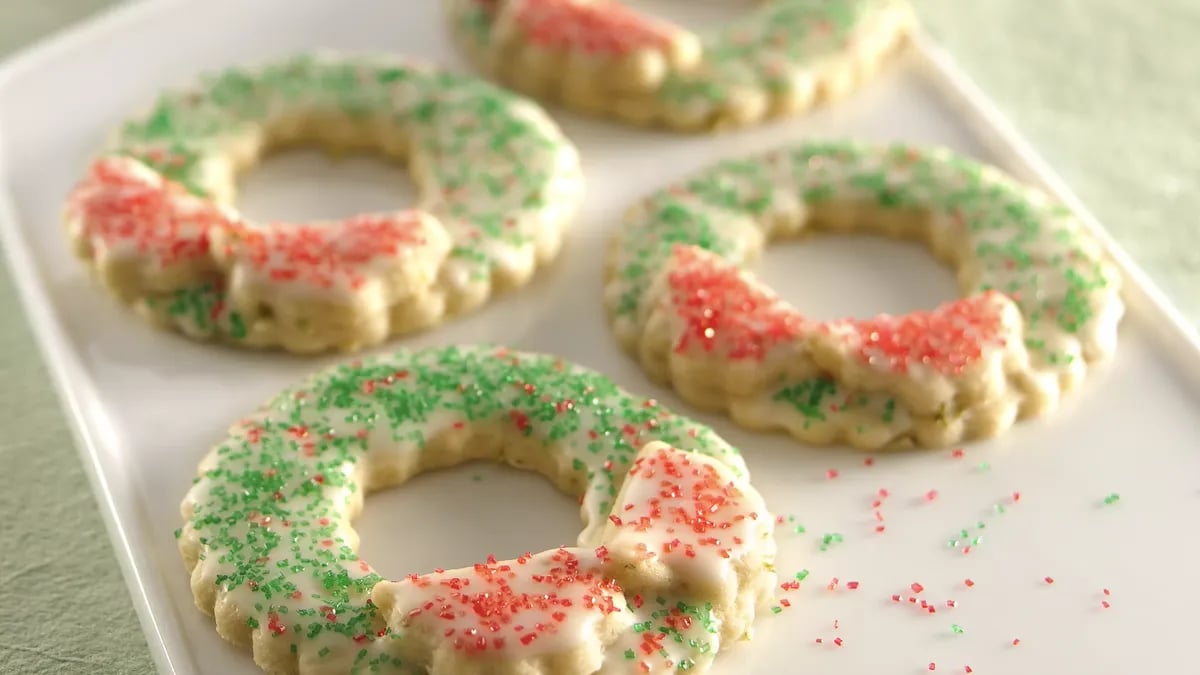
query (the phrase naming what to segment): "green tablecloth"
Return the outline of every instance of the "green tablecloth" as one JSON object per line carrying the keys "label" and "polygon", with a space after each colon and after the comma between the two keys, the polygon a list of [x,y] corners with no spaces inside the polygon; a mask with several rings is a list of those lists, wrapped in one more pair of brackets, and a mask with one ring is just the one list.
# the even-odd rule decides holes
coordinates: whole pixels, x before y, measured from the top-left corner
{"label": "green tablecloth", "polygon": [[[1200,70],[1200,3],[1195,0],[1055,0],[917,0],[926,24],[1011,117],[1194,324],[1200,322],[1200,234],[1193,220],[1200,211],[1200,192],[1193,183],[1200,175]],[[0,269],[0,415],[5,427],[0,446],[6,480],[0,490],[0,673],[139,673],[153,671],[149,654],[62,413],[21,312],[10,277]],[[112,3],[108,0],[0,0],[0,57]]]}

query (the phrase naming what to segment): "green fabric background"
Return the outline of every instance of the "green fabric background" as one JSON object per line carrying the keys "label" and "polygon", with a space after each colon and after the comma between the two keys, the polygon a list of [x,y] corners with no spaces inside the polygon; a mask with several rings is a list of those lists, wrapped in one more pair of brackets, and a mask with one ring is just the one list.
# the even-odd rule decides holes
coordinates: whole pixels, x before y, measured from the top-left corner
{"label": "green fabric background", "polygon": [[[1200,230],[1194,222],[1200,206],[1200,66],[1200,3],[1195,0],[916,0],[927,27],[996,101],[1195,325],[1200,322]],[[0,420],[6,428],[0,446],[5,478],[0,494],[0,673],[146,673],[154,668],[61,410],[22,314],[9,273],[0,269]],[[109,0],[0,0],[0,57],[113,3]]]}

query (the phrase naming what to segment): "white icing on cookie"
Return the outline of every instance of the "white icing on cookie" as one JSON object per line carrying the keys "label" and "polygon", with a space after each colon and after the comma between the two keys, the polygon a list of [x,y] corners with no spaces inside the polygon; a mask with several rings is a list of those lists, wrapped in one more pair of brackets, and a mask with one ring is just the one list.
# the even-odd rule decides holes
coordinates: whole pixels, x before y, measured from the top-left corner
{"label": "white icing on cookie", "polygon": [[[125,124],[70,197],[63,214],[74,246],[116,294],[156,321],[191,335],[250,346],[281,346],[292,351],[353,350],[435,324],[445,316],[469,310],[485,302],[496,288],[525,284],[537,267],[554,257],[582,196],[582,175],[576,151],[546,114],[530,103],[480,81],[381,56],[318,53],[295,56],[253,68],[233,68],[204,78],[188,89],[163,93],[151,111]],[[235,177],[270,149],[301,142],[317,143],[335,151],[371,149],[408,162],[420,192],[417,210],[359,215],[334,223],[256,223],[231,208]]]}
{"label": "white icing on cookie", "polygon": [[[912,445],[938,446],[998,434],[1019,418],[1041,415],[1054,408],[1062,392],[1079,384],[1089,365],[1112,354],[1122,312],[1118,278],[1097,244],[1069,211],[999,172],[943,150],[837,142],[814,142],[756,159],[727,161],[652,195],[631,209],[612,245],[604,297],[617,337],[656,379],[670,381],[687,400],[705,408],[725,410],[739,423],[755,429],[782,429],[811,444],[843,442],[866,448]],[[858,231],[918,240],[956,268],[963,299],[910,315],[818,322],[809,319],[740,267],[759,255],[767,242],[807,230]]]}
{"label": "white icing on cookie", "polygon": [[[774,586],[772,520],[752,486],[740,455],[710,430],[618,388],[609,379],[555,358],[484,347],[447,347],[363,360],[328,370],[279,395],[235,426],[201,463],[201,474],[183,502],[179,542],[198,607],[215,615],[218,632],[229,640],[253,646],[256,662],[271,672],[329,673],[391,671],[554,673],[642,672],[642,663],[659,671],[668,662],[705,668],[723,640],[742,636]],[[356,555],[358,538],[351,525],[367,492],[399,484],[418,473],[475,459],[501,461],[540,472],[579,499],[583,528],[576,547],[386,582]],[[637,515],[628,526],[617,527],[610,515]],[[653,555],[636,560],[642,545]],[[689,641],[669,646],[679,633]]]}

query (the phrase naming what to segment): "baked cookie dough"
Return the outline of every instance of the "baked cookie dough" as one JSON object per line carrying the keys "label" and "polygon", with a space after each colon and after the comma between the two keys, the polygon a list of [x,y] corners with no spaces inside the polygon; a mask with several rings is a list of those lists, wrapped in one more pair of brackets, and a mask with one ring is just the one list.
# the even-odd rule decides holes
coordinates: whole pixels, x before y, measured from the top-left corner
{"label": "baked cookie dough", "polygon": [[560,101],[577,110],[616,117],[638,124],[660,125],[683,131],[704,131],[743,126],[803,112],[819,102],[842,97],[872,75],[889,55],[901,46],[916,21],[907,0],[768,0],[739,20],[700,35],[635,11],[618,0],[444,0],[456,38],[472,62],[490,77],[542,99]]}
{"label": "baked cookie dough", "polygon": [[[705,671],[720,648],[747,637],[756,612],[774,594],[774,521],[752,485],[741,455],[709,429],[622,390],[605,377],[550,356],[519,353],[493,347],[443,347],[361,360],[318,373],[238,422],[201,463],[198,477],[181,505],[185,526],[176,534],[197,606],[214,617],[222,637],[253,649],[255,661],[268,673],[335,674],[376,672],[549,675]],[[472,460],[498,461],[540,472],[578,500],[584,527],[575,546],[386,581],[357,555],[358,537],[351,524],[368,493],[404,482],[419,473]]]}
{"label": "baked cookie dough", "polygon": [[[73,247],[115,295],[155,322],[196,338],[249,347],[282,347],[292,352],[354,351],[396,335],[431,327],[447,316],[477,308],[496,291],[525,284],[538,266],[553,258],[582,198],[582,175],[577,153],[546,114],[535,105],[484,82],[384,56],[313,53],[293,56],[253,68],[232,68],[204,78],[189,88],[163,94],[147,113],[123,124],[106,150],[69,197],[63,218]],[[371,150],[407,163],[420,190],[415,210],[357,215],[337,222],[255,223],[232,208],[236,174],[253,166],[266,151],[299,143],[317,144],[333,152]]]}
{"label": "baked cookie dough", "polygon": [[[1092,364],[1114,353],[1123,305],[1119,295],[1120,280],[1100,246],[1068,209],[995,169],[942,149],[846,142],[813,142],[749,160],[725,161],[643,200],[629,211],[611,245],[606,274],[605,303],[617,338],[655,380],[670,383],[689,402],[704,409],[725,411],[739,424],[754,429],[779,429],[812,444],[846,443],[857,447],[940,446],[996,435],[1019,419],[1043,415],[1056,407],[1062,393],[1078,386]],[[808,319],[743,269],[770,241],[817,231],[870,233],[919,241],[955,269],[963,298],[934,309],[905,315],[820,322]]]}

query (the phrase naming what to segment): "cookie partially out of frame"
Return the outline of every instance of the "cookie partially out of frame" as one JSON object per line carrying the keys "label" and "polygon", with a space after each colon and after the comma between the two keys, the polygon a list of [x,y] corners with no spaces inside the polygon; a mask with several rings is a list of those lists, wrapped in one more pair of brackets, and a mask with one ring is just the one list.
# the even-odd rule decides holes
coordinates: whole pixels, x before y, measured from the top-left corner
{"label": "cookie partially out of frame", "polygon": [[[63,215],[73,247],[114,294],[154,322],[196,338],[249,347],[280,347],[294,352],[351,351],[374,345],[392,336],[433,326],[447,316],[478,308],[496,291],[525,284],[538,267],[553,258],[582,198],[582,175],[577,152],[538,106],[477,79],[450,74],[394,57],[317,53],[297,55],[251,68],[233,68],[205,77],[187,89],[165,92],[148,112],[125,123],[70,196]],[[357,215],[340,221],[293,223],[252,221],[231,207],[237,174],[252,167],[266,151],[307,142],[333,151],[370,150],[408,163],[420,195],[415,209]]]}
{"label": "cookie partially out of frame", "polygon": [[[445,675],[573,675],[706,671],[718,653],[748,637],[755,614],[774,593],[774,525],[739,453],[708,428],[672,413],[655,401],[626,393],[605,377],[554,357],[480,346],[434,348],[366,359],[326,370],[283,392],[231,427],[228,437],[210,451],[184,501],[178,541],[197,606],[212,616],[222,637],[253,650],[255,661],[270,674],[321,675],[374,672]],[[583,529],[575,545],[454,570],[425,570],[387,581],[358,556],[358,536],[352,524],[369,492],[401,484],[419,473],[474,460],[498,461],[540,473],[578,500]],[[398,516],[398,538],[418,519],[438,518],[436,511]],[[426,526],[455,528],[443,519]]]}
{"label": "cookie partially out of frame", "polygon": [[870,77],[905,41],[916,20],[907,0],[767,0],[738,20],[700,34],[632,10],[618,0],[445,0],[453,31],[469,58],[485,73],[508,85],[542,99],[559,101],[577,110],[620,118],[633,123],[665,126],[683,131],[706,131],[754,124],[767,119],[797,114],[819,102],[842,97]]}

